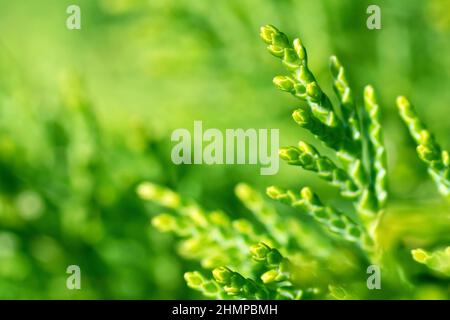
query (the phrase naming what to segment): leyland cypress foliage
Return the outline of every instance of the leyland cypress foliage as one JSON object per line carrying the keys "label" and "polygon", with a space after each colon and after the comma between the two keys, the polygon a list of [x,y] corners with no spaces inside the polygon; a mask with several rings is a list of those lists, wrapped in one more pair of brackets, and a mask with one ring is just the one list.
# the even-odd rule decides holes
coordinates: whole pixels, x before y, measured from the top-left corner
{"label": "leyland cypress foliage", "polygon": [[450,246],[443,249],[437,250],[430,252],[426,251],[422,249],[418,249],[412,250],[412,255],[415,260],[420,263],[425,265],[436,272],[449,278],[450,278]]}
{"label": "leyland cypress foliage", "polygon": [[[225,214],[219,211],[207,211],[194,202],[184,199],[169,189],[149,183],[143,183],[137,187],[137,193],[141,198],[155,202],[173,213],[161,213],[152,219],[152,224],[161,231],[174,233],[182,239],[178,248],[181,255],[187,258],[198,260],[204,269],[211,270],[211,278],[197,271],[185,273],[185,278],[189,287],[201,291],[205,296],[223,299],[229,298],[252,299],[297,299],[314,296],[320,292],[317,288],[305,287],[299,287],[292,282],[292,272],[299,267],[282,255],[273,245],[278,245],[286,251],[289,243],[296,243],[295,247],[300,247],[301,239],[298,221],[289,220],[289,227],[283,226],[282,219],[276,211],[265,203],[261,195],[245,184],[239,184],[236,188],[236,193],[243,203],[264,226],[264,230],[257,230],[249,220],[245,219],[230,220]],[[311,249],[320,251],[325,249],[319,244]],[[255,278],[243,276],[247,273]]]}
{"label": "leyland cypress foliage", "polygon": [[[276,87],[293,95],[302,102],[292,114],[294,121],[310,132],[336,155],[337,162],[319,152],[317,147],[304,141],[293,146],[283,147],[279,150],[279,156],[289,164],[313,172],[339,190],[342,199],[353,203],[354,213],[325,203],[307,186],[302,186],[299,191],[287,190],[273,185],[266,190],[268,197],[293,207],[297,216],[283,215],[266,201],[262,195],[243,183],[236,185],[235,194],[253,216],[233,220],[224,212],[215,210],[211,211],[169,189],[149,183],[143,183],[136,189],[140,197],[160,205],[165,211],[152,219],[152,224],[161,231],[175,233],[181,240],[178,248],[180,255],[200,262],[203,270],[184,273],[184,277],[189,287],[198,291],[207,297],[221,299],[311,299],[318,298],[353,299],[366,289],[365,278],[349,286],[342,278],[358,272],[358,266],[381,262],[383,254],[379,241],[378,227],[388,196],[386,179],[387,171],[379,104],[373,86],[366,86],[360,100],[355,98],[342,63],[334,55],[329,61],[334,88],[340,106],[334,106],[319,85],[309,66],[305,47],[300,39],[289,41],[288,37],[270,24],[261,28],[261,37],[270,53],[280,59],[287,71],[286,75],[276,76],[273,80]],[[420,120],[407,100],[401,96],[397,101],[401,115],[418,145],[417,150],[442,194],[448,197],[450,193],[449,164],[448,152],[442,150]],[[418,249],[412,251],[412,258],[442,276],[449,276],[449,248],[433,251]],[[301,224],[298,214],[310,216],[314,226]],[[337,246],[354,250],[339,252]]]}
{"label": "leyland cypress foliage", "polygon": [[[435,183],[440,193],[445,199],[450,200],[450,160],[448,151],[442,149],[433,136],[419,117],[414,108],[405,97],[399,96],[396,101],[401,117],[407,126],[412,137],[417,145],[417,153],[419,157],[425,164],[431,177]],[[439,249],[429,252],[422,249],[416,249],[411,252],[414,259],[418,262],[425,265],[429,268],[442,275],[450,276],[450,247],[443,249]]]}
{"label": "leyland cypress foliage", "polygon": [[410,133],[417,145],[417,152],[419,157],[426,165],[430,175],[436,184],[440,193],[446,198],[450,199],[450,159],[448,151],[442,150],[440,146],[436,141],[434,137],[419,118],[414,108],[406,98],[402,96],[397,98],[397,106],[403,120],[408,127]]}
{"label": "leyland cypress foliage", "polygon": [[[295,196],[296,192],[278,193],[275,188],[268,189],[268,195],[273,198],[287,201],[292,206],[301,207],[301,210],[318,218],[317,212],[329,212],[319,219],[333,231],[341,234],[346,239],[357,242],[366,248],[375,236],[375,227],[387,199],[386,182],[386,158],[379,116],[379,108],[372,86],[367,86],[364,92],[364,107],[357,106],[347,79],[345,69],[335,55],[329,60],[334,90],[340,102],[341,118],[337,114],[337,110],[320,87],[308,65],[306,49],[301,40],[297,38],[290,42],[286,35],[273,26],[268,25],[261,28],[261,38],[266,44],[269,52],[280,59],[290,74],[274,77],[275,86],[292,94],[300,100],[307,103],[292,113],[294,120],[333,150],[341,163],[341,167],[328,158],[323,156],[311,145],[302,141],[296,146],[280,148],[280,156],[290,164],[302,167],[303,169],[316,172],[320,177],[338,187],[343,197],[353,202],[361,222],[354,221],[347,215],[329,206],[324,206],[308,188],[302,190],[300,197]],[[355,240],[366,235],[370,237],[362,242]],[[366,147],[369,152],[364,152]]]}

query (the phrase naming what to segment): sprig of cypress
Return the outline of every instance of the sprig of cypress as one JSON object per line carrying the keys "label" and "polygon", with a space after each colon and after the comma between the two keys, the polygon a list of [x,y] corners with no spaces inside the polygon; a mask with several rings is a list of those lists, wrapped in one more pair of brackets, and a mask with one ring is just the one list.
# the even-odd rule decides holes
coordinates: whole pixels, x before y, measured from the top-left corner
{"label": "sprig of cypress", "polygon": [[428,171],[437,186],[440,193],[446,198],[450,198],[450,159],[448,151],[442,149],[426,126],[418,116],[415,109],[405,97],[402,96],[398,97],[396,102],[400,113],[400,115],[407,126],[412,137],[417,145],[417,152],[420,159],[427,165]]}

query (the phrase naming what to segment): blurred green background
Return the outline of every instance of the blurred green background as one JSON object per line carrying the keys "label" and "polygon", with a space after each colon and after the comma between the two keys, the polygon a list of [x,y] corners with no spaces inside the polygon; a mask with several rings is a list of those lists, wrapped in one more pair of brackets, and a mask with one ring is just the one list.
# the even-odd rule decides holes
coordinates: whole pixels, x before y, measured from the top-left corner
{"label": "blurred green background", "polygon": [[[150,299],[199,298],[184,283],[182,272],[197,268],[197,264],[178,258],[172,236],[159,233],[151,227],[149,220],[159,209],[141,201],[135,194],[136,184],[147,180],[165,185],[211,209],[220,208],[237,217],[245,211],[232,194],[234,185],[243,180],[261,191],[274,184],[295,188],[310,184],[327,201],[342,207],[337,193],[312,175],[280,162],[280,172],[274,176],[260,176],[258,166],[174,166],[170,159],[170,133],[177,128],[193,129],[193,120],[202,120],[205,128],[280,128],[281,145],[295,144],[300,138],[314,141],[291,120],[290,114],[297,103],[295,99],[274,89],[271,80],[274,75],[283,73],[281,65],[268,54],[258,35],[260,25],[271,23],[292,37],[300,36],[308,49],[311,66],[323,88],[333,100],[328,64],[329,55],[336,54],[347,68],[351,82],[360,102],[364,85],[373,84],[380,96],[389,164],[390,203],[388,208],[386,242],[396,251],[450,243],[450,208],[440,198],[423,165],[416,157],[414,145],[398,115],[394,103],[396,95],[404,94],[409,97],[444,148],[450,149],[450,123],[448,113],[450,102],[450,5],[448,0],[407,0],[375,1],[353,0],[229,0],[217,1],[183,0],[34,0],[22,1],[0,0],[0,298],[76,298]],[[417,288],[413,298],[444,297],[450,290],[445,280],[435,279],[408,257],[404,257],[413,269]],[[66,290],[66,267],[71,264],[80,265],[82,273],[82,290]],[[369,4],[379,4],[382,15],[382,30],[368,30],[366,9]],[[81,6],[81,30],[68,30],[66,9],[71,3]]]}

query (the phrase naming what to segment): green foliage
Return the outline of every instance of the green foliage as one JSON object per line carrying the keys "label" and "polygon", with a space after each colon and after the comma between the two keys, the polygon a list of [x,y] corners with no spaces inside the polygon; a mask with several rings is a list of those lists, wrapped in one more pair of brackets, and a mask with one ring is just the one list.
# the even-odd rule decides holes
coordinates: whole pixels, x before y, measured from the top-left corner
{"label": "green foliage", "polygon": [[[269,297],[278,297],[277,282],[263,283],[261,275],[279,267],[252,259],[252,248],[261,241],[284,256],[292,287],[287,286],[291,299],[299,289],[303,298],[362,299],[414,298],[419,299],[449,299],[448,281],[443,274],[416,263],[409,253],[413,248],[424,248],[430,254],[450,242],[449,204],[434,197],[434,188],[423,175],[423,163],[410,160],[414,150],[405,142],[403,129],[391,102],[401,89],[413,92],[416,106],[422,106],[442,149],[449,149],[448,118],[450,67],[449,15],[447,0],[378,0],[383,12],[383,31],[367,30],[364,19],[367,5],[364,1],[344,0],[291,1],[259,0],[194,1],[190,0],[78,0],[82,13],[82,29],[74,32],[65,29],[67,1],[20,1],[0,0],[0,29],[4,31],[0,40],[0,299],[193,299],[201,295],[183,283],[183,272],[198,269],[185,279],[191,287],[202,286],[207,298],[233,298],[214,279],[213,268],[225,266],[269,290]],[[367,182],[349,172],[336,150],[323,148],[310,139],[309,131],[327,138],[324,143],[340,149],[340,136],[317,118],[331,117],[330,112],[314,106],[315,114],[305,101],[294,109],[294,120],[309,130],[302,130],[285,118],[295,96],[274,94],[269,79],[280,72],[279,65],[271,62],[255,32],[265,20],[284,27],[287,34],[300,34],[309,48],[308,70],[320,81],[321,91],[331,93],[332,84],[338,98],[328,95],[335,106],[333,115],[349,130],[356,151],[365,134],[365,153],[377,154],[370,146],[370,112],[353,107],[365,105],[355,85],[370,81],[379,91],[380,106],[389,157],[389,203],[378,226],[377,245],[383,249],[382,290],[366,290],[367,249],[333,231],[310,214],[271,200],[258,192],[272,184],[287,187],[308,185],[319,194],[324,206],[330,206],[356,223],[363,225],[350,203],[359,201]],[[257,175],[251,166],[175,166],[170,160],[170,133],[177,128],[189,128],[198,118],[214,128],[279,128],[284,144],[294,144],[293,162],[303,162],[310,174],[295,175],[296,167],[284,166],[276,176],[264,177]],[[226,234],[231,254],[211,239],[204,245],[211,250],[196,256],[194,247],[203,248],[201,234],[210,239],[207,228],[193,224],[192,202],[184,199],[193,199],[215,221],[214,234]],[[149,181],[173,190],[163,202],[167,207],[141,200],[134,194],[137,183]],[[65,269],[69,264],[79,264],[82,271],[82,290],[67,290]],[[369,156],[373,163],[363,163],[364,170],[376,190],[375,156]],[[345,71],[337,60],[331,59],[332,77],[327,77],[327,55],[335,52],[346,65]],[[174,237],[156,230],[178,230],[181,235]],[[295,141],[307,139],[310,147],[299,146]],[[333,185],[329,187],[314,177],[314,173]],[[218,233],[224,217],[230,222]],[[246,180],[253,188],[236,183]],[[231,195],[234,185],[239,202]],[[158,211],[165,214],[158,219],[153,219]],[[81,82],[69,79],[80,74]],[[150,216],[156,227],[149,227]],[[310,93],[317,89],[310,83]]]}
{"label": "green foliage", "polygon": [[426,164],[430,175],[436,184],[440,193],[445,197],[450,198],[450,159],[448,151],[442,149],[433,136],[427,129],[425,125],[418,116],[414,108],[406,98],[402,96],[397,98],[397,105],[403,120],[408,127],[410,133],[417,145],[417,153],[420,159]]}
{"label": "green foliage", "polygon": [[247,256],[251,246],[256,242],[263,241],[271,243],[271,239],[264,234],[255,229],[248,219],[242,219],[230,220],[226,214],[220,211],[208,211],[192,201],[181,199],[178,194],[166,188],[149,183],[144,183],[138,186],[137,192],[141,198],[156,202],[164,207],[175,210],[176,214],[163,213],[156,216],[152,219],[152,224],[162,231],[175,233],[183,239],[179,246],[179,252],[183,257],[199,260],[204,268],[211,269],[224,265],[248,268]]}
{"label": "green foliage", "polygon": [[[137,123],[129,131],[126,139],[105,126],[82,80],[72,74],[60,81],[60,93],[55,96],[60,107],[51,111],[44,106],[34,109],[33,104],[21,104],[19,97],[9,96],[9,105],[5,104],[6,99],[2,96],[0,126],[0,298],[41,299],[86,299],[139,298],[146,292],[164,288],[169,296],[178,290],[183,290],[182,281],[177,282],[159,272],[142,274],[150,264],[175,273],[178,269],[174,256],[167,252],[171,245],[159,235],[148,236],[147,214],[134,192],[135,183],[149,173],[147,165],[158,166],[161,160],[156,153],[150,154],[145,146],[150,143],[157,146],[161,143],[150,137],[147,131]],[[68,290],[65,284],[66,268],[71,264],[79,265],[82,272],[82,290]],[[122,212],[134,212],[131,218]]]}
{"label": "green foliage", "polygon": [[364,104],[368,120],[366,125],[367,129],[367,137],[366,142],[368,146],[369,162],[369,171],[371,182],[371,189],[376,194],[378,210],[384,208],[387,198],[387,189],[386,182],[387,172],[386,168],[387,164],[386,157],[386,151],[383,142],[383,135],[381,127],[379,110],[380,108],[376,101],[374,89],[370,86],[366,86],[364,92]]}
{"label": "green foliage", "polygon": [[320,291],[316,288],[303,288],[294,282],[293,276],[298,267],[271,245],[278,244],[284,251],[294,253],[296,250],[289,250],[289,244],[298,250],[301,241],[293,235],[299,231],[298,221],[290,220],[291,228],[281,225],[282,217],[271,207],[264,202],[261,195],[245,184],[239,184],[235,190],[237,195],[261,223],[262,229],[258,229],[247,219],[239,219],[231,220],[222,212],[205,210],[192,201],[181,199],[179,195],[168,189],[147,182],[139,185],[137,191],[141,198],[155,202],[167,209],[174,209],[174,214],[163,213],[156,216],[152,219],[152,223],[155,227],[164,232],[173,232],[182,239],[179,246],[179,253],[186,258],[200,261],[202,268],[212,270],[213,278],[208,278],[198,272],[189,272],[184,275],[188,286],[201,292],[207,297],[253,299],[299,299],[318,295]]}
{"label": "green foliage", "polygon": [[337,166],[332,160],[325,156],[323,156],[311,145],[303,141],[299,141],[298,147],[282,147],[279,152],[281,158],[291,165],[299,166],[306,170],[313,171],[317,173],[319,177],[330,182],[332,184],[340,189],[341,195],[345,198],[353,199],[357,197],[359,192],[357,186],[345,171]]}
{"label": "green foliage", "polygon": [[197,290],[207,297],[219,299],[225,299],[227,295],[223,288],[214,280],[207,279],[200,273],[196,271],[192,272],[187,272],[183,275],[188,286],[193,289]]}
{"label": "green foliage", "polygon": [[416,249],[411,252],[414,259],[417,262],[425,265],[436,272],[445,276],[450,277],[450,247],[448,247],[443,249],[430,252],[426,251],[422,249]]}
{"label": "green foliage", "polygon": [[[297,199],[293,192],[280,192],[273,188],[267,192],[272,198],[286,200],[292,206],[299,207],[313,215],[316,219],[322,219],[332,231],[340,233],[344,238],[354,240],[369,235],[374,241],[376,223],[387,198],[386,183],[386,161],[379,116],[379,109],[372,86],[367,86],[364,93],[365,108],[357,108],[346,78],[345,69],[336,57],[332,56],[330,65],[334,83],[334,88],[340,102],[342,117],[337,116],[337,109],[333,107],[331,101],[320,88],[314,76],[308,67],[306,50],[300,39],[296,38],[291,44],[286,36],[272,25],[261,27],[261,37],[266,44],[269,52],[280,59],[287,70],[291,72],[291,76],[278,76],[274,78],[275,85],[282,90],[287,91],[307,104],[293,113],[294,120],[335,151],[337,157],[343,165],[343,170],[327,157],[321,156],[314,147],[302,141],[299,142],[299,147],[289,147],[280,149],[280,156],[290,164],[300,166],[307,170],[313,171],[339,188],[343,197],[352,200],[363,225],[347,216],[328,206],[324,206],[308,188],[302,190],[301,199]],[[363,152],[366,146],[369,152]]]}
{"label": "green foliage", "polygon": [[[303,187],[299,193],[273,186],[265,191],[270,198],[287,204],[298,212],[308,216],[327,233],[319,233],[310,226],[305,228],[300,217],[284,216],[265,202],[262,196],[246,184],[237,184],[235,194],[254,217],[246,219],[231,219],[223,212],[206,210],[193,201],[184,199],[169,189],[146,182],[139,185],[137,191],[141,198],[154,202],[173,212],[160,214],[152,219],[153,225],[163,232],[173,232],[181,238],[179,252],[182,256],[199,261],[205,272],[196,271],[184,273],[189,287],[201,292],[204,296],[222,299],[305,299],[320,298],[349,299],[365,296],[364,281],[359,281],[352,277],[361,272],[361,267],[369,263],[381,263],[385,269],[393,266],[390,256],[383,252],[379,229],[387,198],[386,171],[386,156],[380,119],[380,109],[372,86],[365,86],[363,107],[359,107],[354,98],[343,66],[336,57],[332,57],[330,64],[334,90],[340,103],[340,108],[335,108],[320,87],[308,66],[306,49],[299,39],[295,39],[291,44],[286,36],[273,26],[261,27],[261,37],[268,46],[269,52],[280,59],[290,75],[275,77],[273,83],[280,89],[290,93],[303,102],[293,113],[294,120],[327,146],[332,149],[341,166],[335,163],[330,157],[322,155],[313,145],[300,140],[298,146],[282,147],[279,152],[280,157],[288,163],[312,172],[338,189],[341,197],[353,203],[356,215],[346,209],[341,210],[323,203],[310,187]],[[431,254],[419,249],[412,252],[414,259],[441,273],[446,273],[448,250]],[[349,258],[339,254],[333,255],[330,243],[334,241],[356,245],[359,250],[353,250],[345,271],[339,269],[333,260],[337,258],[340,264]],[[388,269],[385,279],[387,286],[400,282],[407,287],[407,282],[400,273],[391,273]],[[414,119],[414,130],[420,130],[419,120]],[[434,143],[432,150],[439,149]],[[439,167],[434,161],[433,168]]]}
{"label": "green foliage", "polygon": [[317,195],[312,192],[310,188],[306,187],[303,188],[298,195],[291,191],[286,191],[276,187],[269,187],[267,190],[267,194],[272,198],[288,204],[303,213],[311,215],[317,222],[323,225],[326,229],[339,235],[346,240],[357,243],[362,248],[369,252],[372,251],[372,241],[361,225],[354,221],[349,217],[329,206],[323,205]]}
{"label": "green foliage", "polygon": [[[419,157],[427,166],[428,172],[437,186],[442,196],[450,200],[450,161],[448,151],[442,149],[433,136],[428,130],[417,114],[414,108],[405,97],[399,96],[396,101],[400,114],[417,146],[416,150]],[[450,277],[450,247],[430,252],[422,249],[415,249],[411,251],[413,259],[418,262],[425,265],[432,270],[442,275]]]}

